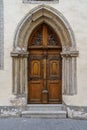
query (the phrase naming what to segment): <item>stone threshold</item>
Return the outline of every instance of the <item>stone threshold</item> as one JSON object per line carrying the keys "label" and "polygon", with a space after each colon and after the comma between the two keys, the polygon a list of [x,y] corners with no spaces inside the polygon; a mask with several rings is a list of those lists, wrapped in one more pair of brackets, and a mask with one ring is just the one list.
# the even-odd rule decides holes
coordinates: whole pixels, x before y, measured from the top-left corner
{"label": "stone threshold", "polygon": [[22,117],[37,118],[64,118],[64,120],[67,116],[67,113],[65,109],[65,106],[61,104],[28,104],[26,108],[26,109],[27,110],[22,112]]}
{"label": "stone threshold", "polygon": [[62,110],[66,110],[66,107],[62,104],[27,104],[26,109],[29,110],[47,110],[52,111],[50,110],[54,111],[52,110],[56,111],[55,110],[57,111]]}
{"label": "stone threshold", "polygon": [[66,117],[66,111],[26,111],[22,112],[22,117],[35,118],[56,118],[61,119],[59,118],[65,119]]}

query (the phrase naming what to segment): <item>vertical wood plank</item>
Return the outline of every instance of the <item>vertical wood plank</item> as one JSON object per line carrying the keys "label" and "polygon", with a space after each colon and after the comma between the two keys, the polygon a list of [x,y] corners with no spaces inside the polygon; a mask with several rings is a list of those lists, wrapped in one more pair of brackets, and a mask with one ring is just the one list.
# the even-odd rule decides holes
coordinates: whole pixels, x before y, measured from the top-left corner
{"label": "vertical wood plank", "polygon": [[47,39],[48,41],[47,34],[47,29],[46,25],[43,25],[43,45],[46,46],[47,46]]}

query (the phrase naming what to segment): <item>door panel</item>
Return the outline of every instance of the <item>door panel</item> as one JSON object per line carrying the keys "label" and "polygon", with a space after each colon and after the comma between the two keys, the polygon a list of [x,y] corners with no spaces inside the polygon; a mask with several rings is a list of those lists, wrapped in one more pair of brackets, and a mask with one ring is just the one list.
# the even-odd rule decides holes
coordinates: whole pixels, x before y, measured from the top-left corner
{"label": "door panel", "polygon": [[41,94],[43,87],[43,68],[42,70],[43,66],[43,57],[38,55],[30,55],[29,60],[29,64],[28,62],[29,66],[29,80],[28,78],[29,83],[28,88],[29,94],[28,99],[29,103],[41,103]]}
{"label": "door panel", "polygon": [[61,81],[59,80],[60,81],[54,80],[48,80],[48,85],[49,99],[49,103],[61,103],[61,90],[60,85],[61,87]]}
{"label": "door panel", "polygon": [[62,99],[62,77],[61,79],[62,75],[61,76],[62,72],[62,62],[60,54],[61,50],[61,45],[59,39],[55,33],[48,25],[44,24],[41,25],[35,30],[34,31],[30,38],[29,43],[29,48],[28,46],[29,51],[28,66],[28,103],[61,103]]}
{"label": "door panel", "polygon": [[36,60],[35,60],[31,62],[31,67],[32,65],[31,70],[31,75],[36,77],[40,77],[40,61]]}
{"label": "door panel", "polygon": [[43,86],[43,84],[41,80],[37,81],[39,80],[33,80],[29,82],[29,89],[28,87],[29,92],[30,92],[28,97],[29,97],[28,101],[29,99],[29,103],[41,103],[41,94]]}
{"label": "door panel", "polygon": [[29,60],[29,78],[32,79],[30,78],[34,79],[35,79],[35,78],[39,80],[40,79],[42,78],[43,72],[41,71],[44,71],[40,68],[43,68],[43,57],[38,55],[30,55]]}
{"label": "door panel", "polygon": [[61,91],[61,59],[60,55],[50,55],[49,57],[48,55],[47,64],[48,62],[47,66],[47,70],[48,70],[47,75],[48,79],[47,77],[48,86],[47,86],[49,94],[49,103],[61,103],[61,94],[62,96]]}
{"label": "door panel", "polygon": [[50,80],[53,79],[57,79],[57,80],[61,79],[61,59],[60,55],[50,55],[49,57],[48,55],[47,62],[47,77],[51,78],[50,79]]}

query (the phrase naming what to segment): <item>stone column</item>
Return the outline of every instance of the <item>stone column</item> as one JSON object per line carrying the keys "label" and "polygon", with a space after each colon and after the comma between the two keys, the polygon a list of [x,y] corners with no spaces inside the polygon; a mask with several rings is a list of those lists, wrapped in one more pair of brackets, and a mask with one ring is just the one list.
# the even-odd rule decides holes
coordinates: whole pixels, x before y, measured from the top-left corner
{"label": "stone column", "polygon": [[27,62],[28,52],[22,52],[24,51],[16,52],[18,51],[13,51],[11,54],[13,62],[13,94],[17,96],[15,97],[20,97],[21,100],[23,97],[27,100]]}
{"label": "stone column", "polygon": [[65,61],[65,57],[62,56],[62,93],[64,94],[66,90],[66,82],[65,78],[66,74],[66,68],[65,70],[66,66]]}
{"label": "stone column", "polygon": [[71,74],[72,72],[71,81],[72,87],[70,88],[70,92],[72,95],[77,93],[77,71],[76,60],[76,56],[72,56],[71,63]]}
{"label": "stone column", "polygon": [[67,52],[63,52],[61,53],[62,57],[62,93],[65,95],[73,95],[77,93],[77,85],[76,80],[77,82],[76,76],[77,72],[76,71],[76,58],[78,55],[78,51],[65,51]]}

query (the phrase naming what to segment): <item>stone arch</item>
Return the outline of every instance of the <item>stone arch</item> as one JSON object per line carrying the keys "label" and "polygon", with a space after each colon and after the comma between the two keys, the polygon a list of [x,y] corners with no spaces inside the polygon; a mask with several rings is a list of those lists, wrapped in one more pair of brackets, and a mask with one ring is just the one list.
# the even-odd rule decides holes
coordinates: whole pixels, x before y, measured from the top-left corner
{"label": "stone arch", "polygon": [[31,33],[36,26],[43,22],[44,22],[51,26],[56,32],[60,37],[62,45],[62,47],[70,47],[75,50],[76,46],[75,38],[72,30],[71,27],[66,19],[60,12],[53,8],[49,6],[43,5],[41,5],[37,7],[30,11],[19,24],[16,31],[14,41],[14,48],[20,47],[22,49],[23,47],[26,51],[27,49],[27,47],[28,39]]}
{"label": "stone arch", "polygon": [[29,37],[34,29],[40,24],[44,22],[51,26],[59,37],[61,41],[62,47],[62,54],[61,52],[62,60],[62,93],[67,95],[71,95],[76,94],[77,90],[76,83],[76,58],[78,55],[78,51],[76,51],[76,44],[74,35],[72,30],[69,24],[66,19],[60,12],[53,8],[49,6],[44,5],[40,5],[29,12],[20,23],[17,28],[15,35],[14,42],[14,47],[12,52],[11,55],[13,59],[13,90],[14,94],[21,95],[26,95],[27,97],[27,60],[28,54],[27,50],[28,42]]}

